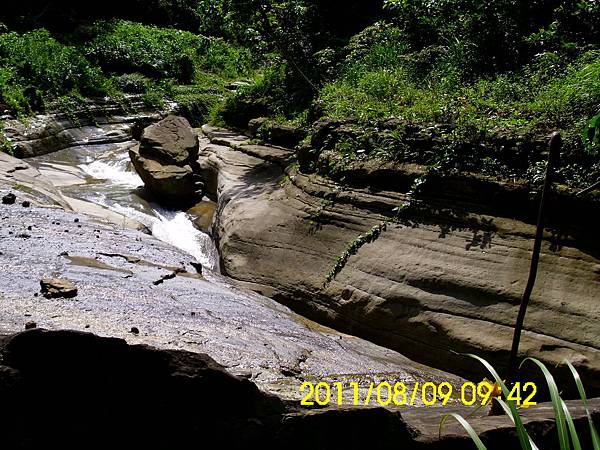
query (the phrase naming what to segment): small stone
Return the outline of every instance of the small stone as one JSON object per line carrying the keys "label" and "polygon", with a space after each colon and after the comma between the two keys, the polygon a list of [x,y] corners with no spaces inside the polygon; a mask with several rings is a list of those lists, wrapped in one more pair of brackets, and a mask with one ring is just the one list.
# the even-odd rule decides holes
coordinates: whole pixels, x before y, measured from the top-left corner
{"label": "small stone", "polygon": [[84,326],[86,327],[84,328],[89,329],[90,327],[90,325],[88,324]]}
{"label": "small stone", "polygon": [[195,316],[196,314],[196,312],[191,312],[191,316]]}
{"label": "small stone", "polygon": [[28,201],[23,201],[21,205],[25,208],[29,208],[31,205],[32,204]]}
{"label": "small stone", "polygon": [[74,223],[78,223],[79,222],[79,218],[75,218],[74,221]]}
{"label": "small stone", "polygon": [[139,329],[136,327],[132,327],[130,331],[130,333],[135,335],[139,335]]}
{"label": "small stone", "polygon": [[55,279],[45,278],[40,281],[41,291],[42,295],[46,298],[72,298],[77,296],[78,290],[75,284],[67,280],[61,279]]}
{"label": "small stone", "polygon": [[25,328],[26,330],[33,329],[37,328],[37,323],[33,321],[30,321],[25,324]]}
{"label": "small stone", "polygon": [[69,256],[68,252],[64,251],[60,253],[59,256],[64,257]]}
{"label": "small stone", "polygon": [[10,193],[2,197],[2,203],[7,205],[11,205],[15,203],[16,199],[16,196],[12,193]]}

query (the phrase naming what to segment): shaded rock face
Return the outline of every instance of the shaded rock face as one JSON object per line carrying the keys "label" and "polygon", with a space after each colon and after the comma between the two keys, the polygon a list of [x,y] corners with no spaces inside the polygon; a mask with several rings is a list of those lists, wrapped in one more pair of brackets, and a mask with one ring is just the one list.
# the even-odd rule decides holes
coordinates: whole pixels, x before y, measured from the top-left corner
{"label": "shaded rock face", "polygon": [[203,185],[193,169],[198,155],[198,140],[185,117],[169,116],[159,122],[146,128],[142,134],[140,144],[130,149],[130,157],[137,172],[145,183],[146,188],[160,200],[172,204],[181,205],[191,203],[201,196]]}
{"label": "shaded rock face", "polygon": [[81,109],[67,113],[59,113],[38,115],[23,122],[17,119],[4,120],[3,132],[12,145],[14,155],[18,158],[27,158],[47,154],[71,147],[82,145],[89,145],[122,142],[129,140],[141,123],[147,125],[158,120],[175,107],[171,103],[162,112],[147,109],[140,96],[129,96],[129,106],[127,111],[119,104],[109,100],[97,99],[90,101]]}
{"label": "shaded rock face", "polygon": [[249,381],[231,376],[207,355],[156,349],[141,345],[129,346],[121,339],[101,338],[91,334],[65,331],[52,332],[35,328],[6,338],[1,350],[3,359],[0,368],[0,392],[4,393],[2,410],[0,414],[3,432],[0,439],[4,448],[38,448],[50,446],[56,448],[180,448],[185,444],[217,442],[231,442],[233,448],[239,448],[244,441],[255,442],[268,426],[273,427],[271,420],[283,412],[283,404],[276,398],[262,393]]}
{"label": "shaded rock face", "polygon": [[[447,188],[428,199],[428,208],[396,223],[390,223],[378,239],[359,248],[329,284],[326,280],[336,261],[358,237],[384,222],[406,198],[401,192],[343,186],[322,177],[300,173],[290,169],[282,149],[239,144],[243,138],[205,127],[209,141],[202,146],[200,163],[209,188],[215,190],[219,200],[213,233],[219,244],[222,271],[246,286],[276,299],[305,316],[401,352],[412,359],[477,380],[485,375],[480,366],[454,353],[475,353],[489,360],[500,372],[505,370],[520,298],[526,283],[535,226],[525,218],[516,219],[494,209],[496,197],[489,197],[484,205],[471,203]],[[545,236],[537,282],[526,318],[519,357],[534,356],[553,367],[567,358],[575,364],[590,392],[600,394],[600,324],[598,263],[598,242],[589,238],[597,228],[600,215],[593,205],[588,209],[587,222],[570,229],[554,230]],[[573,391],[574,385],[567,369],[553,370],[563,389]],[[536,380],[533,369],[526,374]]]}
{"label": "shaded rock face", "polygon": [[263,139],[272,144],[290,148],[294,148],[306,137],[306,133],[299,127],[295,127],[290,125],[277,123],[267,118],[262,117],[250,120],[248,124],[248,130],[251,136]]}
{"label": "shaded rock face", "polygon": [[[177,448],[251,448],[404,449],[410,450],[427,449],[451,450],[473,446],[471,440],[458,423],[448,422],[440,438],[439,425],[443,413],[441,408],[406,408],[396,411],[380,408],[326,408],[309,411],[262,392],[249,380],[230,375],[209,356],[178,350],[161,350],[143,345],[128,345],[121,339],[99,337],[88,333],[32,329],[13,335],[0,337],[0,392],[3,402],[0,412],[1,442],[4,448],[34,449],[41,448],[87,449],[126,448],[166,449]],[[519,447],[513,426],[507,416],[489,417],[475,416],[468,419],[489,450],[496,450]],[[521,413],[523,422],[537,444],[550,449],[556,448],[556,433],[551,405],[547,403]],[[588,443],[585,411],[580,402],[567,402],[585,449]],[[600,401],[591,398],[590,409],[595,422],[599,419]],[[467,409],[458,411],[465,416]]]}

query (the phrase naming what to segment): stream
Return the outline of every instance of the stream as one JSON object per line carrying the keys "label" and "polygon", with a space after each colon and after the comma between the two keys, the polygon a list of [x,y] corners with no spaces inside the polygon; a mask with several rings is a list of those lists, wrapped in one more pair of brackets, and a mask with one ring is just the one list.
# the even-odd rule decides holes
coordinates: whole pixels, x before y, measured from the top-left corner
{"label": "stream", "polygon": [[135,142],[124,143],[82,146],[70,148],[46,155],[34,158],[29,161],[35,166],[68,196],[96,204],[137,221],[146,226],[156,238],[190,254],[203,266],[213,271],[218,271],[218,253],[211,238],[195,227],[192,218],[184,211],[170,210],[146,199],[142,181],[133,168],[127,151]]}

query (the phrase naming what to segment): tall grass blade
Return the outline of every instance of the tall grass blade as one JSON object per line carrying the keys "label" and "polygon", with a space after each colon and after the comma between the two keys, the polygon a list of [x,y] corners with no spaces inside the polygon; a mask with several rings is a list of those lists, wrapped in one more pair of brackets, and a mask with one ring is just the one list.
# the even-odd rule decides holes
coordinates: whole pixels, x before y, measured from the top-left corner
{"label": "tall grass blade", "polygon": [[444,416],[440,424],[440,434],[441,436],[442,429],[449,417],[455,418],[463,427],[467,432],[475,444],[478,450],[487,450],[487,449],[471,425],[463,417],[455,413],[451,413]]}
{"label": "tall grass blade", "polygon": [[526,361],[531,361],[539,367],[544,376],[549,389],[555,417],[559,441],[559,446],[560,450],[570,450],[570,446],[565,415],[561,403],[562,399],[560,397],[557,385],[553,377],[544,364],[540,361],[534,358],[527,358],[521,363],[520,368]]}
{"label": "tall grass blade", "polygon": [[[518,437],[522,450],[533,450],[532,445],[532,441],[524,427],[514,402],[508,401],[507,403],[510,413],[509,415],[512,419],[515,425]],[[484,359],[474,354],[467,354],[465,355],[477,360],[484,365],[493,377],[498,385],[501,387],[504,397],[508,398],[510,392],[505,385],[496,371],[491,364]]]}
{"label": "tall grass blade", "polygon": [[561,398],[560,401],[561,407],[566,420],[571,438],[572,445],[574,450],[582,450],[578,435],[571,415],[564,401]]}
{"label": "tall grass blade", "polygon": [[[511,411],[509,405],[501,399],[497,398],[494,400],[498,401],[504,411],[515,425],[515,421],[511,413]],[[539,449],[530,437],[527,434],[527,437],[529,440],[532,450],[539,450]]]}
{"label": "tall grass blade", "polygon": [[600,439],[589,410],[589,406],[585,390],[579,374],[571,362],[565,359],[564,362],[569,368],[575,380],[576,385],[584,406],[586,413],[591,435],[593,450],[600,450]]}

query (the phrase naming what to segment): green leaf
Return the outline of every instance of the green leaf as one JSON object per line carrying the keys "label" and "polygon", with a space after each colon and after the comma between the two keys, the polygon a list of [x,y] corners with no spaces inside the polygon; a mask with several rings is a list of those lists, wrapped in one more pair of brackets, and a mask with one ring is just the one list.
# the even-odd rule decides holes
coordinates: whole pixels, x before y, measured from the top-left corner
{"label": "green leaf", "polygon": [[443,428],[449,417],[455,418],[463,427],[467,432],[475,444],[478,450],[487,450],[487,449],[473,428],[463,417],[458,414],[451,413],[444,416],[440,424],[439,430],[440,436]]}
{"label": "green leaf", "polygon": [[[507,403],[510,413],[509,415],[513,421],[517,430],[517,434],[522,450],[533,450],[532,441],[524,427],[515,404],[512,400]],[[494,378],[497,384],[501,387],[504,397],[508,398],[510,392],[494,368],[484,359],[476,355],[470,354],[465,355],[477,360],[482,363]]]}
{"label": "green leaf", "polygon": [[580,376],[575,368],[570,361],[565,359],[564,362],[569,368],[574,378],[578,391],[583,402],[587,417],[590,430],[591,438],[593,446],[593,450],[600,450],[600,439],[598,433],[596,429],[590,412],[586,394],[585,389],[581,380]]}
{"label": "green leaf", "polygon": [[556,424],[559,440],[559,448],[562,450],[570,450],[569,438],[567,431],[567,425],[563,409],[561,405],[562,400],[560,397],[557,385],[553,377],[544,364],[540,361],[534,358],[527,358],[521,363],[520,368],[526,361],[531,361],[537,365],[541,370],[544,376],[549,389],[556,420]]}
{"label": "green leaf", "polygon": [[573,450],[581,450],[581,446],[578,435],[571,415],[564,401],[561,398],[560,401],[561,407],[567,423],[573,445]]}
{"label": "green leaf", "polygon": [[[498,398],[494,399],[500,404],[504,411],[508,416],[515,425],[515,421],[512,415],[510,407],[502,399]],[[535,444],[531,438],[528,435],[526,436],[530,443],[532,450],[539,450],[539,449]]]}

